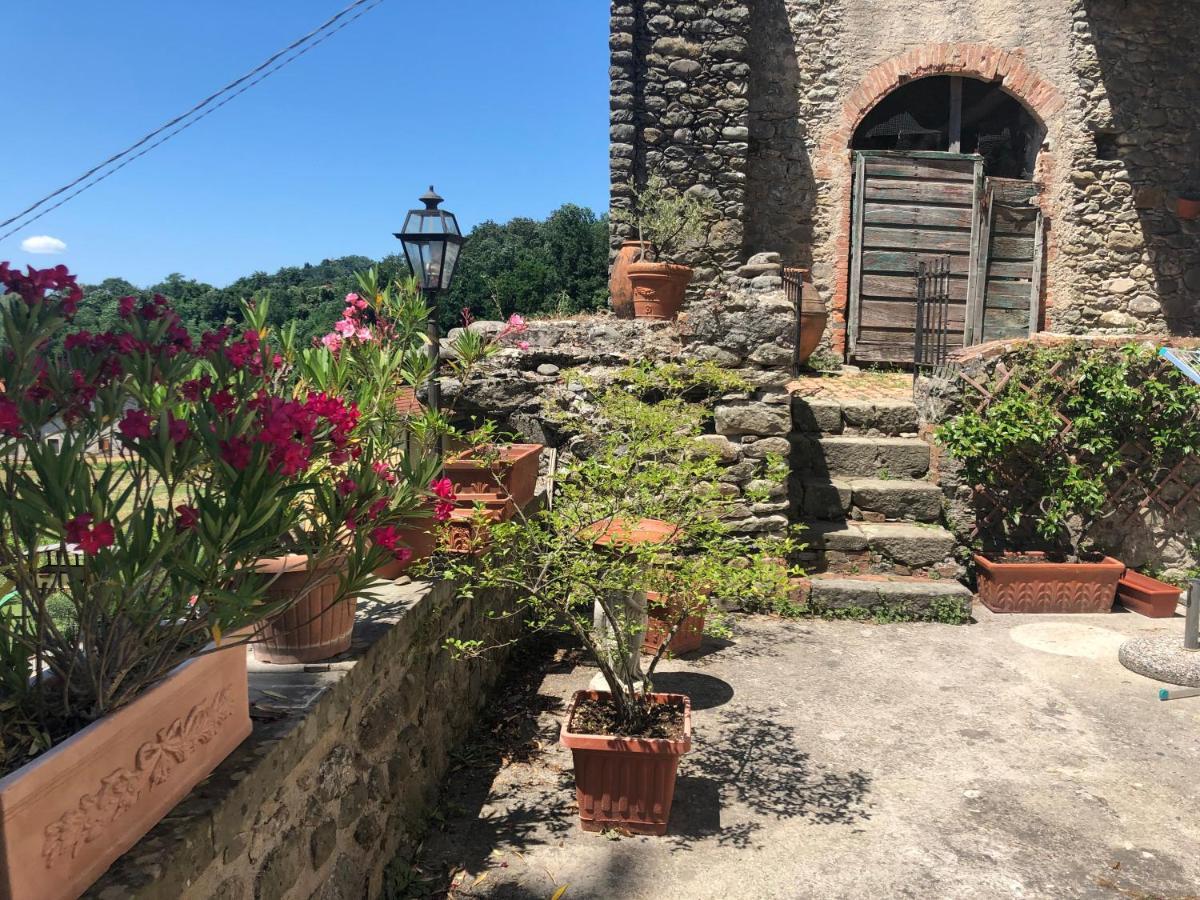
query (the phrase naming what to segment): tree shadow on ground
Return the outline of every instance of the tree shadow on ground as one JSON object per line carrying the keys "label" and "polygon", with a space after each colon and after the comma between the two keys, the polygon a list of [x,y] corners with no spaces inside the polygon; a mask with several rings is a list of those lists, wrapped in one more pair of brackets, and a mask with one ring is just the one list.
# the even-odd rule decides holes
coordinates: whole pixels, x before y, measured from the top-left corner
{"label": "tree shadow on ground", "polygon": [[[715,838],[718,844],[744,849],[755,847],[757,835],[772,821],[799,820],[819,825],[850,825],[870,818],[866,802],[872,780],[859,769],[841,773],[828,771],[799,748],[796,729],[779,721],[782,711],[775,707],[725,710],[718,719],[716,738],[703,742],[685,760],[678,783],[671,832],[677,850],[694,850],[701,840]],[[750,817],[747,821],[722,824],[722,813]]]}
{"label": "tree shadow on ground", "polygon": [[734,689],[727,681],[705,674],[685,671],[671,671],[669,672],[656,672],[653,678],[653,691],[660,693],[683,694],[689,697],[692,711],[704,710],[726,705],[734,696]]}

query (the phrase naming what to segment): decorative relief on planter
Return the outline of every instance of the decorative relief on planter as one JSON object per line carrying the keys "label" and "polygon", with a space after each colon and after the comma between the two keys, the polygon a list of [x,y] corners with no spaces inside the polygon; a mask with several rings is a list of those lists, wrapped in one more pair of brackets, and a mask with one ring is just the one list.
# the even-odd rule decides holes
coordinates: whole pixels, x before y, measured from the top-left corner
{"label": "decorative relief on planter", "polygon": [[49,869],[66,857],[75,857],[81,845],[90,843],[105,833],[107,827],[135,805],[142,793],[168,781],[177,765],[184,763],[198,747],[209,743],[235,710],[230,689],[226,687],[207,700],[193,707],[186,716],[176,719],[168,726],[158,731],[154,740],[145,742],[136,752],[132,769],[121,767],[102,779],[99,789],[80,798],[77,807],[46,827],[42,854],[45,866]]}

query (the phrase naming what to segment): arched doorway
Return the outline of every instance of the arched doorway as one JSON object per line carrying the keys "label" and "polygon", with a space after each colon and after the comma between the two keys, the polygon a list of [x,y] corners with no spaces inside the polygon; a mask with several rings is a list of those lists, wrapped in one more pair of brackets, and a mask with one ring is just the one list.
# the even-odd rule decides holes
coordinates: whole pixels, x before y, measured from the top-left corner
{"label": "arched doorway", "polygon": [[[860,361],[912,363],[918,345],[930,346],[928,332],[935,329],[937,345],[946,348],[1023,335],[1036,329],[1039,314],[1043,223],[1035,202],[1039,188],[1033,178],[1045,133],[1042,124],[1022,103],[995,82],[956,75],[932,75],[903,83],[877,101],[858,123],[849,139],[854,166],[849,271],[849,356]],[[918,273],[933,264],[949,273],[936,282],[922,281]],[[930,315],[930,296],[939,306]]]}

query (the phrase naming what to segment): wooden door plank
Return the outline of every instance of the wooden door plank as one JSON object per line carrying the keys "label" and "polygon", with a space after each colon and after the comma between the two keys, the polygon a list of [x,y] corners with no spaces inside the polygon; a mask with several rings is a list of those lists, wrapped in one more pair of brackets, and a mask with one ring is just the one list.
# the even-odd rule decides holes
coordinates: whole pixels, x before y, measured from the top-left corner
{"label": "wooden door plank", "polygon": [[874,179],[867,176],[865,199],[869,201],[883,201],[899,203],[928,203],[948,205],[970,205],[973,197],[973,184],[968,182],[942,182],[925,180]]}
{"label": "wooden door plank", "polygon": [[988,310],[994,307],[1009,308],[1015,308],[1014,304],[1020,308],[1027,309],[1030,298],[1030,282],[1018,281],[1009,281],[997,279],[989,279],[986,283],[986,303]]}
{"label": "wooden door plank", "polygon": [[1033,248],[1033,270],[1030,289],[1029,317],[1027,323],[1029,336],[1034,334],[1039,330],[1042,289],[1042,269],[1045,249],[1044,240],[1044,216],[1039,212],[1037,217]]}
{"label": "wooden door plank", "polygon": [[[900,328],[915,331],[916,323],[916,302],[906,300],[887,300],[865,299],[861,302],[860,315],[860,327],[864,329],[887,328]],[[951,331],[962,331],[964,326],[966,310],[965,304],[952,302],[947,307],[947,321]]]}
{"label": "wooden door plank", "polygon": [[995,236],[991,242],[991,258],[1013,261],[1027,261],[1033,258],[1034,238],[1029,237]]}
{"label": "wooden door plank", "polygon": [[892,228],[880,226],[867,226],[862,229],[862,241],[865,249],[908,249],[929,254],[956,253],[970,253],[970,233],[966,230],[942,230],[915,228]]}
{"label": "wooden door plank", "polygon": [[[913,276],[897,276],[870,274],[863,274],[861,278],[861,295],[879,298],[899,298],[915,300],[917,295],[917,278]],[[965,302],[967,298],[968,279],[961,277],[950,277],[948,281],[948,292],[951,300]]]}
{"label": "wooden door plank", "polygon": [[898,203],[868,203],[863,210],[863,222],[868,225],[910,225],[917,228],[959,228],[966,229],[971,227],[971,208],[967,206],[909,206]]}
{"label": "wooden door plank", "polygon": [[988,267],[989,280],[996,278],[1005,278],[1020,279],[1027,282],[1032,278],[1034,264],[1033,260],[1015,261],[991,260]]}
{"label": "wooden door plank", "polygon": [[938,180],[973,182],[973,168],[965,167],[961,159],[948,160],[907,158],[876,158],[868,157],[865,161],[867,177],[900,178],[926,178]]}
{"label": "wooden door plank", "polygon": [[967,314],[964,337],[964,345],[980,343],[983,328],[984,308],[984,288],[989,257],[992,196],[985,183],[981,160],[974,169],[975,198],[971,223],[971,254],[972,264],[969,269],[969,281],[967,297]]}
{"label": "wooden door plank", "polygon": [[[924,253],[913,251],[864,249],[862,264],[864,273],[885,273],[915,276],[918,272],[920,263],[942,258],[943,254],[936,252]],[[949,262],[951,275],[966,275],[970,258],[965,254],[945,255]]]}
{"label": "wooden door plank", "polygon": [[850,294],[848,301],[848,350],[852,356],[855,352],[858,328],[859,305],[861,301],[861,289],[863,238],[863,231],[865,223],[864,202],[865,161],[861,152],[853,155],[854,164],[851,225]]}

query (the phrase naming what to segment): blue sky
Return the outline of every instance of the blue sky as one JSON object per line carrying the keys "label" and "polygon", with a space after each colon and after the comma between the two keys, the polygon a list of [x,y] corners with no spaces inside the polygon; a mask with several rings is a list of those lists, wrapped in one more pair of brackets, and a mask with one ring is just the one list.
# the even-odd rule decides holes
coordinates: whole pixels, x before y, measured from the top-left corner
{"label": "blue sky", "polygon": [[[377,256],[393,251],[404,213],[432,181],[467,228],[481,220],[543,215],[567,201],[602,210],[607,207],[607,2],[600,0],[386,0],[356,22],[188,130],[1,244],[0,259],[43,266],[63,262],[88,282],[118,275],[145,286],[173,271],[221,285],[243,274],[353,253]],[[0,220],[10,216],[182,111],[333,15],[351,0],[61,0],[9,5],[5,12],[5,138],[0,141]],[[67,244],[64,253],[34,255],[21,250],[22,239],[47,235]]]}

